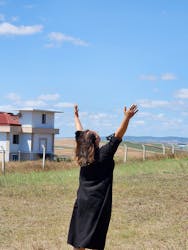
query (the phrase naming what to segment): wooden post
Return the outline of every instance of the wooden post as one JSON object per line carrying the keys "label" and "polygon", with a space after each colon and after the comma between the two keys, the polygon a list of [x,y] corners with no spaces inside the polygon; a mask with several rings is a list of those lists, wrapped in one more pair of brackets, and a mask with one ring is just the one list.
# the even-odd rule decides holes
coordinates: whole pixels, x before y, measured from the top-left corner
{"label": "wooden post", "polygon": [[4,146],[1,146],[2,152],[2,172],[5,176],[5,151],[3,147]]}
{"label": "wooden post", "polygon": [[162,145],[163,155],[165,155],[165,147],[163,143]]}
{"label": "wooden post", "polygon": [[170,144],[172,145],[172,153],[174,156],[175,151],[175,147],[174,144]]}
{"label": "wooden post", "polygon": [[19,163],[21,159],[21,153],[22,152],[18,151],[18,159]]}
{"label": "wooden post", "polygon": [[142,144],[143,154],[143,161],[144,161],[146,157],[146,153],[145,146],[146,145]]}
{"label": "wooden post", "polygon": [[124,145],[125,149],[124,154],[124,164],[127,160],[127,157],[128,147],[125,143]]}
{"label": "wooden post", "polygon": [[43,152],[43,156],[42,167],[44,170],[45,166],[45,147],[46,146],[42,145]]}

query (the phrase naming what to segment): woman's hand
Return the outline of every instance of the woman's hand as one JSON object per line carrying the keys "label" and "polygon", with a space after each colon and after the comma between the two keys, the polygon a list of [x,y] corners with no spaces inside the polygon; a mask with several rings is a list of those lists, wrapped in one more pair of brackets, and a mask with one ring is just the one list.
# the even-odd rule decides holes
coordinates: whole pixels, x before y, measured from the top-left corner
{"label": "woman's hand", "polygon": [[132,105],[131,106],[128,110],[126,109],[128,108],[124,107],[124,113],[127,118],[132,118],[138,111],[137,105],[134,104]]}
{"label": "woman's hand", "polygon": [[77,103],[74,107],[74,114],[75,124],[76,130],[83,131],[83,128],[81,122],[79,118],[79,113],[78,106]]}
{"label": "woman's hand", "polygon": [[137,105],[133,104],[128,110],[126,109],[128,108],[124,107],[124,115],[125,115],[119,127],[116,131],[115,133],[115,137],[117,137],[121,139],[122,139],[128,127],[128,126],[130,119],[131,118],[138,112]]}
{"label": "woman's hand", "polygon": [[79,112],[78,114],[79,109],[78,111],[78,107],[77,103],[74,107],[74,113],[76,117],[79,117]]}

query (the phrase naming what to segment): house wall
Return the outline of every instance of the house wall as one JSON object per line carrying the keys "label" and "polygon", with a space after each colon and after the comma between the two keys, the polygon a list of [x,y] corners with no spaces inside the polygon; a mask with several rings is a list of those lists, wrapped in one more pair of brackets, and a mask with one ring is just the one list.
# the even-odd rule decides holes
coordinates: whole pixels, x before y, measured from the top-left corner
{"label": "house wall", "polygon": [[[32,124],[34,128],[54,128],[54,113],[42,112],[34,112],[33,115],[33,119]],[[46,123],[44,124],[42,124],[42,114],[46,114]]]}
{"label": "house wall", "polygon": [[[13,144],[13,133],[10,133],[10,139],[9,137],[10,143],[10,147],[9,145],[10,153],[12,152],[16,152],[19,151],[20,143],[20,142],[19,140],[19,144]],[[20,135],[19,136],[20,138]]]}
{"label": "house wall", "polygon": [[21,152],[28,153],[32,151],[32,134],[21,134],[20,139],[20,145],[19,149]]}
{"label": "house wall", "polygon": [[[3,132],[0,132],[0,146],[1,146],[4,148],[5,152],[5,161],[8,161],[9,159],[9,148],[8,137],[7,133]],[[0,160],[2,160],[2,148],[0,147]]]}
{"label": "house wall", "polygon": [[36,153],[40,153],[38,152],[42,153],[42,150],[40,146],[41,146],[41,142],[46,141],[47,145],[46,143],[46,153],[52,154],[53,152],[53,139],[54,135],[42,134],[43,135],[39,134],[34,134],[33,137],[33,152]]}
{"label": "house wall", "polygon": [[[42,128],[54,128],[54,113],[48,112],[41,112],[25,111],[21,111],[22,116],[20,118],[20,123],[25,127]],[[44,125],[42,122],[42,114],[46,114],[46,122]]]}
{"label": "house wall", "polygon": [[[9,150],[7,148],[7,133],[2,133],[1,131],[0,136],[0,146],[2,146],[5,150]],[[1,151],[1,147],[0,149]]]}
{"label": "house wall", "polygon": [[22,111],[21,114],[22,115],[19,119],[21,124],[22,124],[23,127],[23,124],[26,128],[27,126],[30,127],[32,126],[32,112],[27,112],[29,111],[26,112]]}
{"label": "house wall", "polygon": [[[54,135],[60,132],[58,131],[60,130],[54,129],[54,112],[44,111],[33,111],[35,110],[28,111],[20,110],[21,115],[19,118],[20,123],[23,126],[3,126],[0,133],[0,146],[3,146],[4,149],[6,149],[6,161],[13,159],[13,155],[19,155],[20,159],[35,159],[39,157],[39,153],[42,153],[42,149],[41,145],[46,143],[46,154],[54,154]],[[13,134],[19,134],[19,144],[13,144]],[[42,114],[46,114],[46,121],[43,125],[42,120]],[[2,155],[0,147],[0,160]]]}

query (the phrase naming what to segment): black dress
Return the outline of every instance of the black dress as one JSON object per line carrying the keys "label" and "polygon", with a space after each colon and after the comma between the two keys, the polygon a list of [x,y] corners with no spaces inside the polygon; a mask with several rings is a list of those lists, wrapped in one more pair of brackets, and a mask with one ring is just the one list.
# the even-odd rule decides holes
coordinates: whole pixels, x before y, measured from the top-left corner
{"label": "black dress", "polygon": [[110,141],[99,149],[98,156],[98,160],[90,165],[81,167],[80,169],[79,186],[77,193],[77,198],[74,205],[68,236],[68,243],[77,248],[104,249],[106,237],[110,220],[111,215],[112,199],[112,190],[113,176],[114,162],[113,157],[121,141],[121,140],[113,136],[110,137]]}

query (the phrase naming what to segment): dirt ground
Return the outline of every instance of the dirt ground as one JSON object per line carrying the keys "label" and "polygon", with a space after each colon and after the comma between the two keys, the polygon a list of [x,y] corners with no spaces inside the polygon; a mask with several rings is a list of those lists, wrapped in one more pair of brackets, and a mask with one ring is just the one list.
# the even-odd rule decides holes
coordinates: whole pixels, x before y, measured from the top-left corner
{"label": "dirt ground", "polygon": [[[74,158],[75,142],[76,141],[72,138],[62,138],[60,139],[56,139],[55,142],[55,154],[58,155],[67,156],[71,158]],[[129,147],[127,151],[127,160],[142,160],[143,158],[143,154],[142,150],[140,150],[132,148]],[[126,151],[124,146],[123,145],[121,143],[115,155],[116,158],[123,161],[125,159],[126,155]],[[146,158],[161,158],[161,155],[159,154],[148,152],[146,151],[145,159]]]}

